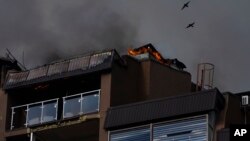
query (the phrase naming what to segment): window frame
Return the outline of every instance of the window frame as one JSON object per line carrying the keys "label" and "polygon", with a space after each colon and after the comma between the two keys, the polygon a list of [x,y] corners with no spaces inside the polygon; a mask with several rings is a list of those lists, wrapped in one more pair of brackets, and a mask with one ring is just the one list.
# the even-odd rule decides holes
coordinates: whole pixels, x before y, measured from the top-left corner
{"label": "window frame", "polygon": [[121,129],[120,129],[112,131],[108,131],[108,141],[111,141],[111,134],[114,133],[126,131],[132,131],[133,129],[137,130],[135,129],[141,129],[146,128],[144,129],[148,128],[149,129],[150,137],[150,141],[151,139],[151,133],[152,135],[151,130],[152,132],[151,128],[151,124],[146,124],[144,125],[137,126]]}
{"label": "window frame", "polygon": [[[109,129],[108,134],[108,141],[111,141],[111,134],[124,131],[128,131],[130,130],[144,128],[148,127],[150,131],[149,130],[150,134],[150,140],[148,141],[153,141],[154,133],[153,135],[154,130],[154,126],[157,126],[158,125],[171,123],[183,120],[193,119],[200,118],[204,117],[206,122],[206,140],[209,141],[209,137],[211,133],[210,132],[209,128],[214,129],[214,127],[211,128],[210,126],[211,126],[209,122],[209,114],[201,114],[203,115],[198,115],[194,116],[181,118],[169,120],[167,121],[156,122],[143,125],[136,126],[120,129],[115,130],[111,131]],[[211,140],[213,139],[211,138],[210,138]]]}

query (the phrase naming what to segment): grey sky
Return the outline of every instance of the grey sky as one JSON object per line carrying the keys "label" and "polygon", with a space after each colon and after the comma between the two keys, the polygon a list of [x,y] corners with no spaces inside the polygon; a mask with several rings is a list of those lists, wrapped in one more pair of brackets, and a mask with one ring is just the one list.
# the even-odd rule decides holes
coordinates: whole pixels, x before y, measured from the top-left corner
{"label": "grey sky", "polygon": [[[228,91],[237,92],[250,90],[249,56],[250,50],[250,13],[250,0],[191,0],[189,7],[181,11],[181,7],[187,0],[108,0],[104,2],[89,0],[84,1],[80,0],[0,0],[0,42],[1,46],[0,51],[3,56],[7,47],[21,61],[23,50],[25,55],[25,63],[28,68],[34,67],[55,59],[77,55],[96,50],[100,50],[104,48],[117,48],[120,52],[124,52],[128,46],[136,47],[151,42],[162,53],[164,57],[177,58],[185,63],[192,75],[195,82],[197,64],[203,62],[209,62],[215,64],[215,85],[222,91]],[[194,21],[196,23],[194,29],[185,29],[186,25]]]}

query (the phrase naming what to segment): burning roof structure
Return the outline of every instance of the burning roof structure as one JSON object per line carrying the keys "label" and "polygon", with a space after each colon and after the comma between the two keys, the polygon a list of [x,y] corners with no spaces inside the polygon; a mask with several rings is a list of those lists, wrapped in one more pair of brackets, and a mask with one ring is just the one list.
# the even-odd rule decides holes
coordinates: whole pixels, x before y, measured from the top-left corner
{"label": "burning roof structure", "polygon": [[145,45],[141,47],[134,49],[128,49],[128,54],[132,56],[135,56],[147,53],[151,55],[155,60],[165,65],[169,66],[173,66],[179,69],[180,70],[182,70],[187,67],[181,62],[177,59],[176,58],[174,59],[165,59],[155,48],[152,44],[148,44],[146,45]]}
{"label": "burning roof structure", "polygon": [[49,64],[29,70],[25,71],[17,72],[9,72],[5,83],[5,89],[8,89],[22,86],[27,85],[44,82],[44,81],[48,81],[57,79],[85,74],[91,72],[103,70],[108,69],[111,67],[112,61],[114,56],[119,56],[114,49],[109,51],[102,52],[100,53],[96,53],[89,55],[61,61]]}
{"label": "burning roof structure", "polygon": [[[65,78],[85,74],[92,72],[104,70],[111,68],[114,57],[120,58],[119,54],[114,50],[106,51],[89,55],[70,59],[56,62],[48,64],[29,70],[20,71],[16,72],[9,72],[4,85],[5,89],[9,89],[16,88],[32,84],[42,83],[43,82]],[[136,49],[129,49],[128,51],[129,55],[133,57],[137,57],[144,54],[149,54],[153,60],[162,64],[173,68],[177,68],[177,70],[182,70],[187,67],[181,62],[176,59],[166,59],[156,50],[152,44],[148,44],[143,46]]]}

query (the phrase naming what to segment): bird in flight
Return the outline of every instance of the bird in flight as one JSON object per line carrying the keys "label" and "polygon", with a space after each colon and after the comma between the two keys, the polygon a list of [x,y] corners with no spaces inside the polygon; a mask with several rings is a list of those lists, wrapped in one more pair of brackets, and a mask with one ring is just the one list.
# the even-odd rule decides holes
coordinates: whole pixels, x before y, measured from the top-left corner
{"label": "bird in flight", "polygon": [[194,27],[195,22],[188,24],[189,25],[185,28],[189,28]]}
{"label": "bird in flight", "polygon": [[189,5],[190,1],[189,1],[187,2],[183,5],[183,6],[181,10],[185,9],[185,8],[189,7]]}

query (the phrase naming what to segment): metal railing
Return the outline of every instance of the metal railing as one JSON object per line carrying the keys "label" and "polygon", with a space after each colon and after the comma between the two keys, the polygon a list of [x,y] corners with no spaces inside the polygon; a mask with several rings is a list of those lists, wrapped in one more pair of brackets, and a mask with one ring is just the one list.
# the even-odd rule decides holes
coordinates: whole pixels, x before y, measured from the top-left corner
{"label": "metal railing", "polygon": [[63,119],[78,116],[80,115],[92,113],[99,112],[100,94],[100,89],[98,90],[90,91],[73,95],[63,97]]}
{"label": "metal railing", "polygon": [[11,130],[15,128],[26,127],[34,125],[42,124],[48,122],[54,121],[57,120],[58,102],[58,98],[57,98],[55,99],[54,99],[43,101],[32,103],[24,105],[16,106],[10,108],[12,109],[11,116]]}
{"label": "metal railing", "polygon": [[[58,120],[58,114],[62,115],[60,114],[62,113],[58,113],[58,104],[59,98],[55,98],[57,99],[54,99],[43,101],[17,106],[11,107],[12,112],[11,113],[11,124],[10,128],[11,130],[15,128],[28,127]],[[63,119],[82,115],[85,114],[89,114],[99,112],[100,94],[100,89],[96,90],[95,90],[77,94],[63,97],[63,110],[62,117]]]}

